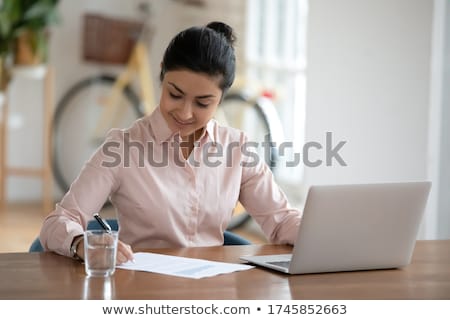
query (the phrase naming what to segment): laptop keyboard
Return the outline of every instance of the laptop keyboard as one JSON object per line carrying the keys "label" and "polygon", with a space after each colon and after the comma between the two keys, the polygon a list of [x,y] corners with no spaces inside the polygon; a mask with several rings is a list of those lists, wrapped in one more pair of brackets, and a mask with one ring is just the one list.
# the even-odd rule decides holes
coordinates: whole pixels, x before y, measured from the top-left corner
{"label": "laptop keyboard", "polygon": [[283,267],[285,268],[289,268],[290,261],[272,261],[267,263],[270,264]]}

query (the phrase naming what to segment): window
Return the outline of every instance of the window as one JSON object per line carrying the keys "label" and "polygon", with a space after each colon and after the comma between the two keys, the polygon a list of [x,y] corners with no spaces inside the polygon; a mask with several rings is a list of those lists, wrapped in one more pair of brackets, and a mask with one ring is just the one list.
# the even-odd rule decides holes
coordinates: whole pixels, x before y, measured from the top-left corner
{"label": "window", "polygon": [[[248,0],[247,4],[248,26],[247,24],[246,73],[247,83],[257,84],[258,89],[273,92],[274,102],[283,127],[284,135],[284,141],[293,143],[293,147],[286,148],[284,155],[280,160],[276,173],[278,180],[289,182],[297,182],[301,180],[303,171],[301,161],[293,167],[294,153],[300,153],[304,140],[304,128],[306,93],[306,44],[307,0]],[[290,162],[290,166],[285,165]]]}

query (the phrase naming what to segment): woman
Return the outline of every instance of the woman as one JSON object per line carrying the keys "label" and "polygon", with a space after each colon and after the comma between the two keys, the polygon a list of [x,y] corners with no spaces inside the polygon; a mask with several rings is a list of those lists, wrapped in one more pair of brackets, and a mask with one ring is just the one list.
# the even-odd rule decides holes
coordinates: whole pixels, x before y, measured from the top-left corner
{"label": "woman", "polygon": [[294,243],[300,222],[300,211],[290,208],[286,197],[276,184],[270,171],[263,161],[259,160],[248,146],[245,133],[235,129],[220,126],[213,118],[215,111],[233,82],[235,74],[234,36],[231,27],[221,22],[213,22],[204,27],[192,27],[181,32],[174,37],[167,48],[162,61],[160,77],[162,90],[159,105],[153,113],[136,121],[130,128],[123,130],[115,129],[110,131],[105,142],[88,161],[62,200],[44,221],[40,235],[41,242],[45,249],[64,255],[83,259],[83,231],[94,213],[99,211],[108,197],[116,209],[120,227],[117,263],[122,263],[134,258],[131,246],[145,248],[201,246],[222,245],[223,233],[231,218],[233,209],[239,200],[261,227],[272,243]]}

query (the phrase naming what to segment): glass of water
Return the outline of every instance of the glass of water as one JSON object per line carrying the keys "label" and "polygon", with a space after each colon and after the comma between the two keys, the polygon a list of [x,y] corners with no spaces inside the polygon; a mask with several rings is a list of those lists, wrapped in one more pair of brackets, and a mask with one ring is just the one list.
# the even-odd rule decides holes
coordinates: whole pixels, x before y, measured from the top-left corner
{"label": "glass of water", "polygon": [[114,273],[116,265],[116,261],[118,238],[118,231],[113,231],[109,232],[102,230],[87,230],[84,235],[85,270],[87,275],[90,276],[106,277],[110,276]]}

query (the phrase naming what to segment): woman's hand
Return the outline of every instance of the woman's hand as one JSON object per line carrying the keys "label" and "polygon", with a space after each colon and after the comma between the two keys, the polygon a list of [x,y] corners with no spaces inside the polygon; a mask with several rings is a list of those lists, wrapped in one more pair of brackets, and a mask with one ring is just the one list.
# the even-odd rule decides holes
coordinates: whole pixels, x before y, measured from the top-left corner
{"label": "woman's hand", "polygon": [[[134,260],[133,256],[133,252],[130,245],[126,244],[118,239],[117,255],[116,260],[116,264],[120,264],[124,263],[128,261],[132,261]],[[83,261],[84,259],[84,241],[82,241],[78,244],[77,251],[77,252],[79,256]]]}
{"label": "woman's hand", "polygon": [[130,245],[127,244],[119,240],[118,243],[117,252],[116,263],[119,265],[128,261],[132,261],[134,260],[133,256],[133,252]]}

